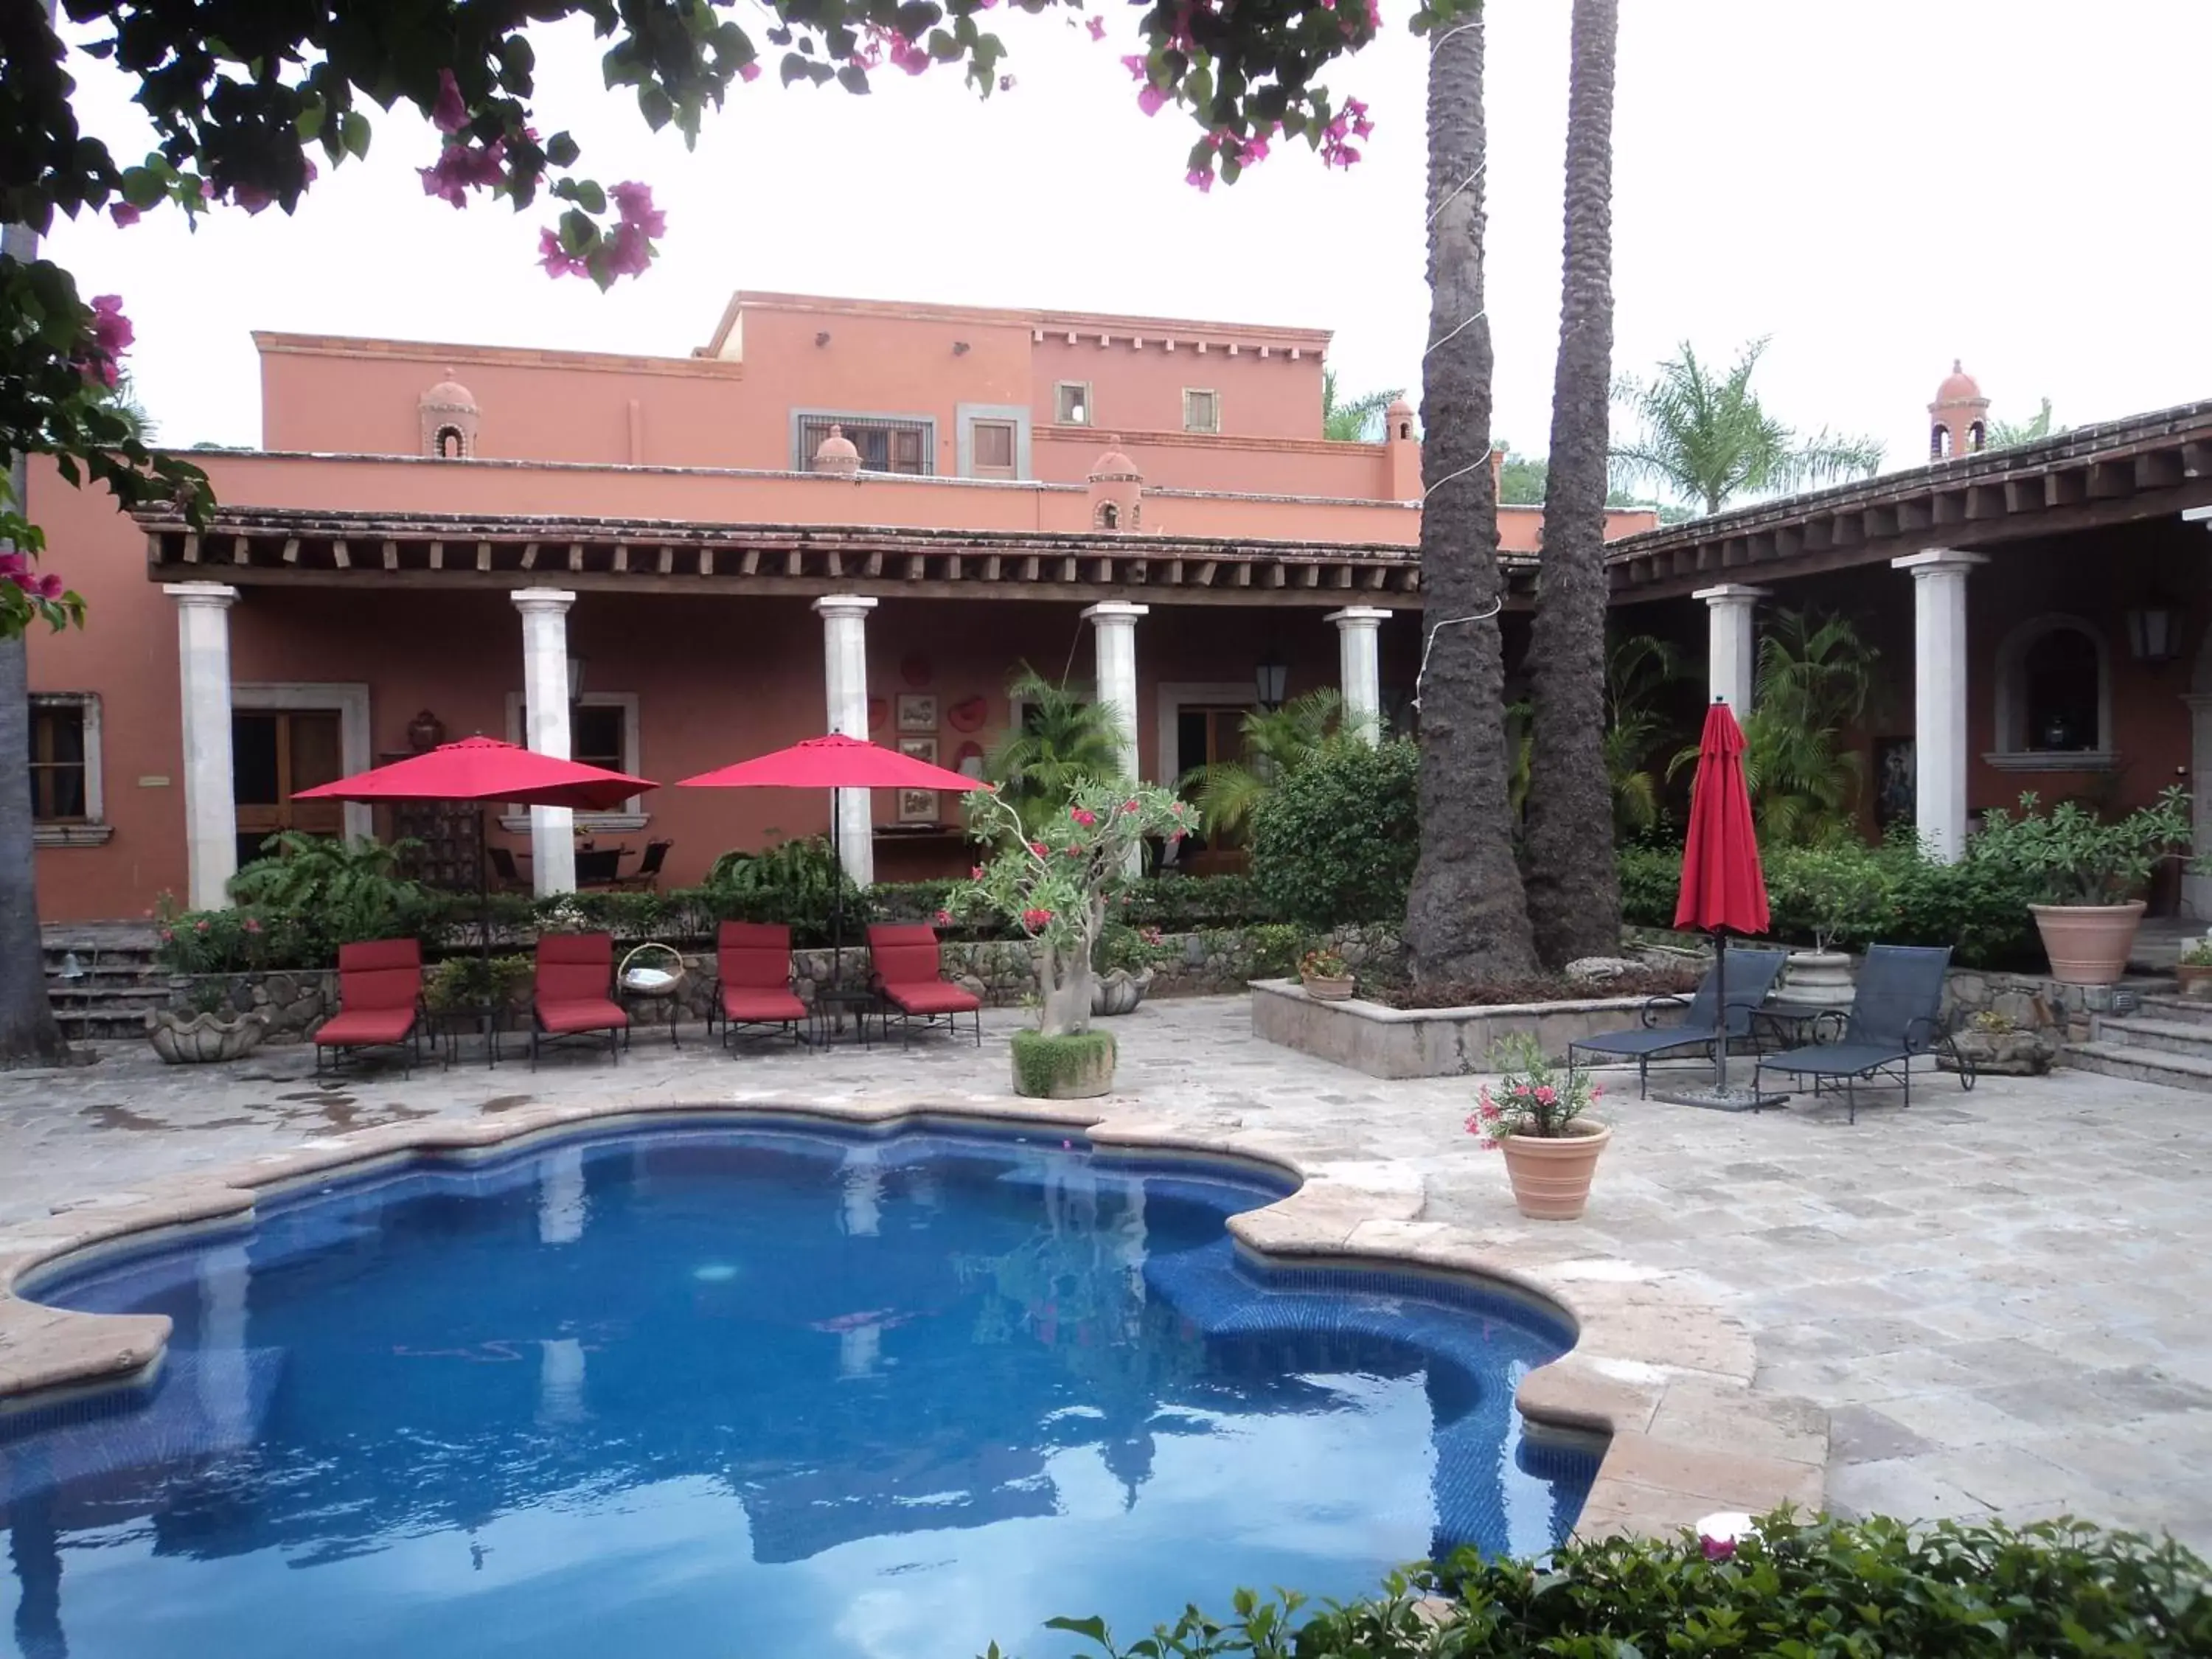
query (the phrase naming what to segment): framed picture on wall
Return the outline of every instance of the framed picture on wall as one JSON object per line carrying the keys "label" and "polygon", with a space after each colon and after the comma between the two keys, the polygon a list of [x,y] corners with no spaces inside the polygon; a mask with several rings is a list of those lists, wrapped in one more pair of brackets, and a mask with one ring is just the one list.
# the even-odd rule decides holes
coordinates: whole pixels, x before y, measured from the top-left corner
{"label": "framed picture on wall", "polygon": [[897,739],[896,749],[902,755],[934,765],[939,763],[939,740],[934,735],[927,737],[902,736]]}
{"label": "framed picture on wall", "polygon": [[935,693],[901,693],[896,698],[896,730],[901,733],[935,734],[939,726],[939,704]]}
{"label": "framed picture on wall", "polygon": [[1878,825],[1885,829],[1893,823],[1914,822],[1916,811],[1916,744],[1912,736],[1878,737],[1874,743],[1875,775],[1875,816]]}
{"label": "framed picture on wall", "polygon": [[926,789],[902,788],[897,793],[897,817],[901,823],[937,823],[939,816],[938,792]]}

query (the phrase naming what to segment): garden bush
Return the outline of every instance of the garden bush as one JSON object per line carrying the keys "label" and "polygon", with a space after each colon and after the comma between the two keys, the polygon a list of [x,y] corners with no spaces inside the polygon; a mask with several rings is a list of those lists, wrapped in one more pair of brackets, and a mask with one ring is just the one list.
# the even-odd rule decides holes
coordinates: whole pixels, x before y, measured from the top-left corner
{"label": "garden bush", "polygon": [[1231,874],[1201,876],[1165,871],[1133,887],[1121,909],[1121,918],[1133,925],[1156,927],[1166,933],[1241,927],[1279,919],[1254,877]]}
{"label": "garden bush", "polygon": [[1285,920],[1321,930],[1338,924],[1401,920],[1418,854],[1419,749],[1411,740],[1395,739],[1374,749],[1355,744],[1319,755],[1278,783],[1255,813],[1251,846],[1253,880],[1268,910]]}
{"label": "garden bush", "polygon": [[[1563,1546],[1541,1564],[1461,1553],[1440,1572],[1421,1568],[1391,1576],[1380,1596],[1310,1608],[1295,1594],[1236,1592],[1229,1614],[1215,1620],[1195,1608],[1143,1639],[1119,1647],[1096,1618],[1050,1620],[1110,1659],[1208,1659],[1236,1654],[1259,1659],[1628,1659],[1632,1656],[1737,1654],[1787,1659],[1893,1656],[1923,1659],[2197,1659],[2212,1651],[2212,1596],[2206,1564],[2183,1546],[2062,1520],[2014,1529],[2000,1524],[1944,1522],[1917,1528],[1893,1520],[1796,1522],[1780,1516],[1737,1542],[1702,1540],[1688,1531],[1664,1540],[1610,1539]],[[1442,1595],[1455,1603],[1443,1618],[1428,1598]]]}

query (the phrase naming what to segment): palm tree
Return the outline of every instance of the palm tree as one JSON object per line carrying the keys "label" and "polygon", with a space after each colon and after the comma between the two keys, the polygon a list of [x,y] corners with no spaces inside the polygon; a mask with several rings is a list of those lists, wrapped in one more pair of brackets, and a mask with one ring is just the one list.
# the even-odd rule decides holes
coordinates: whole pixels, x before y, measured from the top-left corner
{"label": "palm tree", "polygon": [[[1759,642],[1752,713],[1743,720],[1744,768],[1759,838],[1769,844],[1819,842],[1847,834],[1855,823],[1862,757],[1844,743],[1844,733],[1862,717],[1873,685],[1877,655],[1844,617],[1783,611],[1773,617]],[[1669,775],[1696,762],[1693,746],[1676,754]]]}
{"label": "palm tree", "polygon": [[1425,594],[1425,664],[1415,690],[1420,714],[1419,855],[1408,896],[1406,940],[1416,981],[1431,985],[1525,975],[1536,961],[1513,842],[1508,799],[1496,502],[1490,467],[1492,352],[1483,289],[1485,128],[1483,109],[1484,23],[1478,9],[1433,31],[1429,40],[1427,216],[1431,309],[1424,373],[1422,463],[1426,488],[1419,547]]}
{"label": "palm tree", "polygon": [[996,783],[1030,829],[1062,811],[1079,782],[1114,777],[1123,770],[1120,735],[1109,708],[1042,677],[1024,663],[1009,685],[1009,698],[1024,709],[1023,719],[994,749],[986,760],[985,775]]}
{"label": "palm tree", "polygon": [[1323,438],[1340,442],[1376,442],[1383,416],[1389,405],[1405,395],[1402,388],[1374,391],[1352,398],[1342,398],[1335,368],[1324,367],[1322,416]]}
{"label": "palm tree", "polygon": [[1606,673],[1607,727],[1604,740],[1606,767],[1612,791],[1615,833],[1632,835],[1650,828],[1659,819],[1659,782],[1645,765],[1667,730],[1668,720],[1654,703],[1666,687],[1685,677],[1680,653],[1672,643],[1646,635],[1620,637],[1608,650]]}
{"label": "palm tree", "polygon": [[1872,476],[1881,465],[1882,449],[1879,440],[1818,433],[1806,438],[1764,410],[1749,381],[1770,340],[1764,337],[1747,344],[1727,375],[1715,376],[1686,342],[1648,383],[1624,376],[1614,396],[1641,420],[1641,437],[1613,451],[1615,467],[1717,513],[1735,495],[1783,493],[1840,478]]}
{"label": "palm tree", "polygon": [[1313,759],[1355,741],[1342,726],[1342,695],[1335,688],[1319,688],[1275,708],[1249,713],[1243,721],[1243,758],[1194,768],[1182,781],[1185,787],[1194,789],[1205,834],[1215,846],[1241,837],[1249,829],[1255,811],[1274,786]]}
{"label": "palm tree", "polygon": [[1611,144],[1619,0],[1573,0],[1565,174],[1563,294],[1536,611],[1531,631],[1532,746],[1526,844],[1528,908],[1539,951],[1553,968],[1583,957],[1618,953],[1620,941],[1620,893],[1613,850],[1613,811],[1606,750],[1606,615],[1609,588],[1604,560],[1613,321],[1610,220]]}
{"label": "palm tree", "polygon": [[2046,397],[2042,398],[2037,415],[2025,422],[1990,421],[1986,428],[1986,447],[1992,449],[2008,447],[2036,441],[2052,434],[2052,401]]}

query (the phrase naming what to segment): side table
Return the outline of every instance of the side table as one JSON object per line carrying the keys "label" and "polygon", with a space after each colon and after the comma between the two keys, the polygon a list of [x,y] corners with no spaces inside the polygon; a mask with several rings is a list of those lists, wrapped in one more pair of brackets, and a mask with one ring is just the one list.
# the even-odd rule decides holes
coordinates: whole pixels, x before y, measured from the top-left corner
{"label": "side table", "polygon": [[817,990],[810,1012],[809,1045],[822,1048],[833,1045],[838,1028],[848,1014],[862,1047],[870,1047],[867,1024],[870,1014],[880,1012],[881,1001],[876,992],[866,988],[844,988]]}

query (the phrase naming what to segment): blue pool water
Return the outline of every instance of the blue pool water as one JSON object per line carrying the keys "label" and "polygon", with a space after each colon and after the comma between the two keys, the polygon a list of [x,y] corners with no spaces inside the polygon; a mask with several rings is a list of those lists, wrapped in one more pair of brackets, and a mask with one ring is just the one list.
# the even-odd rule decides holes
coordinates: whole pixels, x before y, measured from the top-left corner
{"label": "blue pool water", "polygon": [[1224,1170],[1110,1163],[1066,1144],[915,1133],[884,1139],[755,1126],[623,1133],[467,1168],[428,1166],[266,1203],[254,1228],[84,1269],[34,1289],[48,1303],[89,1310],[167,1312],[176,1336],[152,1389],[0,1423],[0,1494],[15,1652],[25,1658],[378,1658],[966,1659],[991,1640],[1036,1659],[1074,1645],[1038,1628],[1050,1615],[1103,1613],[1124,1638],[1242,1584],[1349,1595],[1395,1565],[1459,1546],[1540,1553],[1569,1529],[1594,1471],[1588,1455],[1523,1443],[1510,1399],[1519,1376],[1565,1348],[1568,1333],[1504,1300],[1419,1280],[1316,1272],[1269,1275],[1236,1261],[1223,1223],[1282,1189]]}

